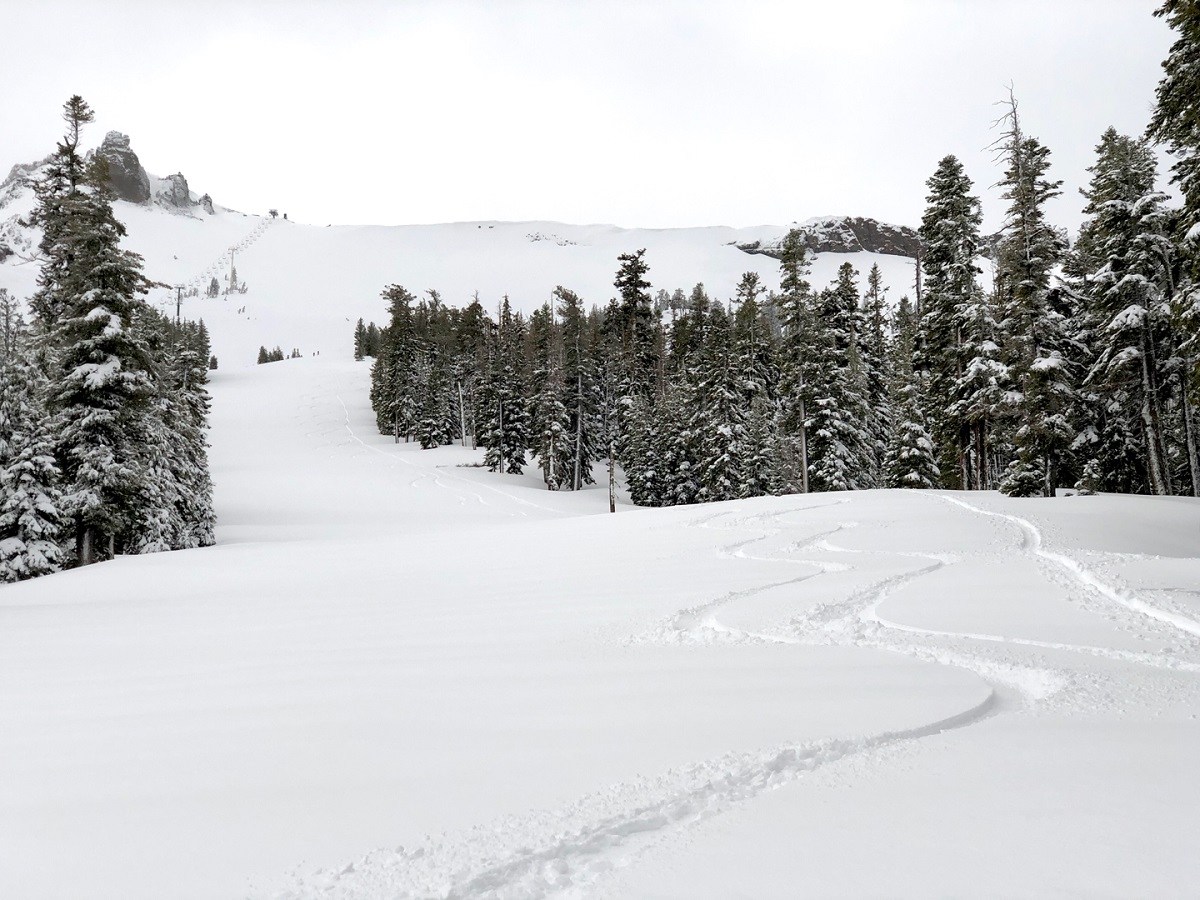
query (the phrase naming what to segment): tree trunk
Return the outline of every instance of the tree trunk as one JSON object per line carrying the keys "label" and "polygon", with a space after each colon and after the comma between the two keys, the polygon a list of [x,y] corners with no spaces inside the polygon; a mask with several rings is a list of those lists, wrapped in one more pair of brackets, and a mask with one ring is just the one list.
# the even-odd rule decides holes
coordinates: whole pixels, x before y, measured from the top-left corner
{"label": "tree trunk", "polygon": [[94,541],[94,534],[90,526],[80,523],[77,533],[77,555],[80,566],[84,566],[89,565],[95,562]]}
{"label": "tree trunk", "polygon": [[972,469],[969,458],[971,446],[970,433],[970,425],[964,424],[960,426],[958,438],[960,477],[960,483],[963,490],[971,490],[975,488],[972,478]]}
{"label": "tree trunk", "polygon": [[615,451],[614,442],[610,435],[608,450],[608,473],[609,503],[610,513],[615,513],[616,503],[615,456]]}
{"label": "tree trunk", "polygon": [[457,385],[460,417],[460,442],[462,447],[466,448],[466,424],[464,403],[462,387],[461,381],[457,381]]}
{"label": "tree trunk", "polygon": [[1141,410],[1148,466],[1152,491],[1157,495],[1167,495],[1169,491],[1163,468],[1163,459],[1160,454],[1161,444],[1158,433],[1158,423],[1155,406],[1153,402],[1153,386],[1148,355],[1146,351],[1146,342],[1143,338],[1141,358],[1142,368],[1142,406]]}
{"label": "tree trunk", "polygon": [[577,420],[573,475],[572,480],[573,490],[578,491],[582,489],[582,478],[581,465],[583,414],[582,389],[581,374],[577,374],[577,405],[576,416]]}
{"label": "tree trunk", "polygon": [[800,431],[801,473],[801,492],[807,494],[809,490],[808,475],[808,458],[806,428],[806,421],[805,402],[803,396],[804,386],[804,376],[800,374],[800,385],[801,395],[799,399]]}
{"label": "tree trunk", "polygon": [[1200,497],[1200,459],[1197,454],[1197,444],[1187,381],[1188,377],[1192,370],[1192,360],[1185,357],[1185,362],[1182,389],[1182,408],[1189,468],[1189,472],[1192,484],[1192,493],[1194,497]]}

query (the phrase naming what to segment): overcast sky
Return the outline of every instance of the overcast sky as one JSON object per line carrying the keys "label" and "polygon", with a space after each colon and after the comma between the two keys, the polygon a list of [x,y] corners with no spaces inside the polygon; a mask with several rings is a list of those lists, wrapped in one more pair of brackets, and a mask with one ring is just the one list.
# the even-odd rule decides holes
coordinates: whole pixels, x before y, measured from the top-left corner
{"label": "overcast sky", "polygon": [[61,132],[60,109],[68,95],[80,92],[98,113],[86,141],[94,146],[109,129],[127,132],[146,169],[157,175],[183,171],[194,190],[210,192],[218,203],[253,212],[276,206],[304,222],[403,224],[486,219],[536,219],[643,226],[783,224],[825,214],[863,215],[901,224],[918,224],[929,177],[942,155],[957,154],[985,197],[986,226],[997,228],[1002,213],[991,187],[999,175],[988,148],[1008,82],[1016,89],[1026,130],[1051,148],[1054,175],[1066,182],[1054,218],[1072,229],[1079,222],[1079,190],[1104,127],[1137,134],[1145,127],[1171,32],[1151,14],[1158,0],[835,0],[779,2],[466,2],[341,0],[337,2],[69,3],[0,1],[5,37],[0,54],[0,168],[45,156]]}

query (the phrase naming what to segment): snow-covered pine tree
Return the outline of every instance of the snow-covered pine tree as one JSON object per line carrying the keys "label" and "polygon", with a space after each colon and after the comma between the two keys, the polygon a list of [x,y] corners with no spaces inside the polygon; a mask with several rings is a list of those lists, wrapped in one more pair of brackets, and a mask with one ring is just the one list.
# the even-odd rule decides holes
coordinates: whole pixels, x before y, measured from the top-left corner
{"label": "snow-covered pine tree", "polygon": [[742,463],[742,478],[738,494],[739,498],[781,494],[779,436],[777,430],[778,406],[763,396],[756,396],[750,404],[746,413],[745,432],[746,451]]}
{"label": "snow-covered pine tree", "polygon": [[149,308],[143,308],[135,323],[157,361],[154,380],[156,391],[140,442],[145,456],[143,465],[154,476],[138,513],[142,524],[130,549],[141,552],[201,547],[214,544],[215,511],[213,504],[213,487],[209,472],[206,437],[210,400],[207,390],[208,371],[206,361],[209,344],[204,324],[186,321],[176,324]]}
{"label": "snow-covered pine tree", "polygon": [[170,384],[176,394],[178,413],[173,427],[180,444],[176,471],[184,506],[181,513],[184,525],[179,548],[211,546],[215,541],[216,512],[213,503],[213,486],[210,473],[207,436],[211,399],[207,389],[208,373],[206,362],[210,345],[205,325],[202,320],[197,324],[184,321],[179,328],[178,349],[170,368]]}
{"label": "snow-covered pine tree", "polygon": [[491,471],[512,474],[521,474],[525,465],[529,441],[528,403],[523,375],[523,355],[526,327],[522,317],[512,312],[509,300],[506,295],[502,301],[499,321],[490,339],[488,369],[481,389],[480,442],[485,449],[485,464]]}
{"label": "snow-covered pine tree", "polygon": [[887,343],[885,328],[887,314],[885,297],[887,290],[882,281],[882,273],[877,264],[873,264],[867,278],[867,290],[863,297],[855,323],[855,346],[862,371],[863,432],[869,451],[870,472],[866,484],[879,487],[884,481],[884,461],[891,428],[892,411],[890,405]]}
{"label": "snow-covered pine tree", "polygon": [[850,263],[843,263],[833,284],[819,294],[809,353],[815,370],[810,382],[814,400],[808,415],[809,478],[813,489],[829,491],[861,489],[873,486],[873,476],[880,468],[870,430],[864,396],[866,381],[855,332],[860,299],[855,281],[856,272]]}
{"label": "snow-covered pine tree", "polygon": [[42,403],[46,388],[45,379],[28,355],[21,321],[14,302],[5,290],[0,289],[0,583],[9,583],[59,571],[65,559],[58,544],[65,526],[61,512],[60,472],[55,461],[51,422]]}
{"label": "snow-covered pine tree", "polygon": [[1111,488],[1137,479],[1116,470],[1131,463],[1125,444],[1129,432],[1140,433],[1138,448],[1150,492],[1157,494],[1171,493],[1164,410],[1170,398],[1168,366],[1173,353],[1171,294],[1176,259],[1168,215],[1163,206],[1166,196],[1156,190],[1156,160],[1146,143],[1120,134],[1110,127],[1101,138],[1090,184],[1086,191],[1085,221],[1073,260],[1079,277],[1077,290],[1091,327],[1089,335],[1093,356],[1086,382],[1105,408],[1088,419],[1111,433],[1096,436],[1096,475]]}
{"label": "snow-covered pine tree", "polygon": [[125,548],[128,553],[151,553],[167,551],[181,545],[184,528],[183,511],[185,503],[180,490],[176,467],[182,464],[181,440],[175,427],[179,414],[176,395],[166,383],[164,361],[172,342],[171,327],[165,318],[145,307],[134,317],[133,328],[148,349],[154,362],[152,377],[155,390],[148,403],[148,414],[138,421],[135,444],[139,452],[139,467],[144,473],[143,485],[131,514],[133,525]]}
{"label": "snow-covered pine tree", "polygon": [[423,449],[432,449],[450,442],[452,422],[448,414],[448,396],[449,386],[445,367],[437,350],[416,353],[412,381],[415,406],[414,419],[415,437]]}
{"label": "snow-covered pine tree", "polygon": [[756,272],[746,272],[736,288],[735,299],[736,308],[733,325],[733,342],[734,368],[738,375],[747,408],[759,397],[771,404],[775,403],[779,385],[779,375],[775,334],[759,300],[766,292]]}
{"label": "snow-covered pine tree", "polygon": [[17,303],[6,288],[0,287],[0,363],[12,358],[16,357],[18,341],[24,339],[25,324]]}
{"label": "snow-covered pine tree", "polygon": [[925,418],[930,422],[946,486],[965,488],[979,485],[979,477],[972,478],[970,453],[970,425],[962,415],[951,412],[960,396],[957,392],[965,369],[962,314],[980,299],[977,259],[981,248],[979,230],[982,217],[979,200],[971,193],[972,185],[961,163],[953,154],[943,158],[927,183],[929,194],[919,233],[922,242],[921,269],[923,292],[920,301],[920,328],[916,350],[916,367],[924,387]]}
{"label": "snow-covered pine tree", "polygon": [[596,378],[597,414],[597,438],[605,463],[610,512],[616,512],[617,482],[617,465],[622,439],[621,432],[620,355],[619,303],[614,297],[603,311],[594,307],[588,317],[588,329],[590,354]]}
{"label": "snow-covered pine tree", "polygon": [[1147,131],[1149,139],[1165,145],[1173,157],[1172,182],[1179,185],[1184,201],[1181,231],[1189,251],[1189,260],[1193,267],[1193,281],[1200,259],[1195,252],[1200,235],[1200,110],[1200,12],[1194,0],[1164,0],[1153,14],[1165,19],[1176,35],[1167,58],[1162,64],[1164,74],[1156,89],[1156,102]]}
{"label": "snow-covered pine tree", "polygon": [[694,384],[684,379],[675,379],[665,383],[661,396],[655,404],[643,407],[642,413],[650,417],[647,428],[649,454],[646,465],[656,476],[652,483],[658,494],[658,502],[651,505],[681,505],[699,502],[701,498],[700,468],[698,436],[693,429],[692,412],[698,403]]}
{"label": "snow-covered pine tree", "polygon": [[[624,421],[622,440],[622,465],[630,498],[634,504],[642,506],[660,506],[669,504],[668,493],[663,482],[664,474],[668,474],[663,444],[663,433],[668,426],[661,418],[662,408],[656,410],[649,398],[636,396],[628,399],[622,417]],[[665,391],[670,392],[672,388],[669,382]]]}
{"label": "snow-covered pine tree", "polygon": [[366,354],[366,339],[367,341],[366,327],[361,316],[357,321],[354,333],[354,360],[361,361]]}
{"label": "snow-covered pine tree", "polygon": [[573,490],[581,490],[584,484],[593,484],[592,466],[603,454],[598,441],[601,428],[599,420],[599,400],[595,367],[589,351],[589,342],[586,332],[587,324],[581,300],[573,291],[560,286],[553,292],[558,302],[557,310],[562,326],[563,368],[562,375],[563,393],[562,400],[567,415],[566,434],[569,451],[569,477],[566,486]]}
{"label": "snow-covered pine tree", "polygon": [[413,376],[417,347],[413,316],[414,296],[400,285],[391,285],[385,289],[382,296],[388,303],[389,323],[382,332],[380,352],[372,367],[371,378],[371,401],[381,435],[392,433],[397,441],[401,435],[410,436],[415,426],[416,414],[416,399],[413,389]]}
{"label": "snow-covered pine tree", "polygon": [[985,490],[994,487],[995,477],[991,464],[993,456],[991,433],[993,425],[1002,413],[1009,371],[1002,359],[998,341],[999,329],[991,298],[977,286],[973,293],[963,298],[956,312],[959,325],[959,359],[963,361],[960,374],[951,386],[950,404],[946,411],[948,420],[958,425],[960,436],[965,428],[966,442],[962,458],[967,490]]}
{"label": "snow-covered pine tree", "polygon": [[771,301],[781,320],[779,412],[780,464],[779,473],[781,489],[786,492],[809,492],[808,418],[813,401],[813,386],[817,373],[813,352],[815,321],[814,299],[807,277],[810,270],[803,234],[797,229],[790,229],[780,245],[780,293]]}
{"label": "snow-covered pine tree", "polygon": [[702,502],[735,499],[743,493],[745,481],[744,459],[747,454],[746,411],[739,374],[736,370],[732,344],[732,331],[728,315],[719,303],[710,309],[704,343],[697,361],[689,430],[693,437],[696,460],[697,499]]}
{"label": "snow-covered pine tree", "polygon": [[659,369],[660,347],[659,326],[662,318],[655,312],[649,291],[650,283],[644,279],[649,267],[644,258],[646,250],[640,249],[635,252],[619,255],[618,260],[620,264],[614,283],[619,297],[620,332],[622,337],[623,391],[624,396],[652,396],[655,390]]}
{"label": "snow-covered pine tree", "polygon": [[454,362],[453,370],[460,422],[460,430],[466,434],[470,434],[472,447],[477,447],[481,411],[481,385],[488,366],[490,338],[494,326],[480,302],[476,292],[471,302],[458,316],[453,345]]}
{"label": "snow-covered pine tree", "polygon": [[1175,288],[1172,306],[1179,342],[1179,401],[1186,469],[1194,496],[1200,496],[1200,437],[1195,409],[1200,402],[1200,11],[1193,0],[1165,0],[1154,13],[1166,19],[1177,36],[1163,65],[1164,75],[1157,88],[1155,107],[1147,133],[1149,138],[1165,145],[1173,156],[1172,181],[1180,186],[1184,202],[1174,233],[1185,273]]}
{"label": "snow-covered pine tree", "polygon": [[125,228],[114,216],[105,159],[98,156],[86,163],[78,152],[81,127],[94,119],[92,111],[81,97],[73,96],[63,107],[67,130],[36,189],[38,201],[33,220],[44,230],[40,248],[43,265],[32,304],[52,351],[47,405],[56,419],[57,459],[64,476],[64,512],[74,522],[77,562],[87,565],[115,552],[119,538],[127,544],[135,540],[133,511],[147,485],[135,436],[141,433],[154,389],[149,352],[131,325],[149,283],[141,271],[141,257],[119,247]]}
{"label": "snow-covered pine tree", "polygon": [[703,348],[711,300],[702,283],[696,283],[687,302],[671,326],[669,340],[668,372],[674,375],[685,373],[694,363]]}
{"label": "snow-covered pine tree", "polygon": [[777,438],[779,375],[775,335],[771,322],[759,299],[765,292],[756,273],[748,272],[743,275],[736,291],[736,309],[733,328],[733,367],[740,389],[745,418],[746,451],[743,455],[738,496],[747,497],[778,493],[780,489],[778,445]]}
{"label": "snow-covered pine tree", "polygon": [[1059,195],[1061,182],[1048,180],[1049,150],[1022,130],[1015,99],[1010,98],[1001,148],[1006,167],[1000,186],[1009,205],[998,255],[997,286],[1002,318],[1000,323],[1011,386],[1008,395],[1016,425],[1012,440],[1017,453],[999,487],[1012,496],[1052,495],[1076,431],[1066,417],[1074,402],[1075,383],[1074,362],[1079,355],[1070,335],[1071,292],[1051,286],[1052,272],[1061,261],[1067,244],[1062,234],[1045,220],[1045,203]]}
{"label": "snow-covered pine tree", "polygon": [[889,348],[890,366],[889,388],[890,406],[894,414],[885,461],[884,485],[893,488],[932,488],[938,486],[940,477],[932,442],[924,415],[921,393],[922,375],[914,370],[914,360],[919,328],[918,317],[906,295],[901,298],[894,317],[891,343]]}
{"label": "snow-covered pine tree", "polygon": [[613,366],[617,379],[618,399],[615,412],[617,457],[628,473],[629,465],[637,466],[626,439],[628,416],[634,409],[633,397],[652,399],[658,390],[661,349],[661,316],[654,311],[649,282],[644,279],[649,269],[644,257],[645,249],[618,256],[619,266],[614,283],[618,296],[608,309],[609,326],[617,339],[618,355]]}
{"label": "snow-covered pine tree", "polygon": [[538,459],[544,482],[550,491],[570,486],[571,478],[572,448],[569,436],[570,421],[564,400],[563,359],[562,337],[550,304],[546,303],[530,317],[530,345],[532,370],[530,382],[531,398],[531,430],[534,452]]}

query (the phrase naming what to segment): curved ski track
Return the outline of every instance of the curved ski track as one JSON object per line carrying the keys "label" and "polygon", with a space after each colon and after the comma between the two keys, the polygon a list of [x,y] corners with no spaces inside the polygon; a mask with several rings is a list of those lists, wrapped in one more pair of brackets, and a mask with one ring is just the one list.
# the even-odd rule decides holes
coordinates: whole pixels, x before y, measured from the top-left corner
{"label": "curved ski track", "polygon": [[[972,671],[992,687],[986,699],[970,709],[926,725],[867,736],[835,738],[729,754],[592,794],[560,809],[503,821],[462,834],[428,837],[419,848],[374,851],[344,868],[307,874],[295,872],[289,889],[273,895],[280,898],[441,897],[532,898],[587,889],[649,848],[662,835],[716,815],[830,763],[972,726],[1001,713],[1032,714],[1065,694],[1067,709],[1086,703],[1086,693],[1096,690],[1094,672],[1081,678],[1064,663],[1062,654],[1096,657],[1157,672],[1200,673],[1200,663],[1160,655],[993,635],[924,629],[886,620],[877,610],[895,590],[962,560],[950,555],[854,550],[837,546],[828,539],[856,525],[845,521],[787,544],[780,553],[752,554],[751,547],[768,544],[787,529],[789,516],[850,502],[840,498],[776,512],[739,517],[738,510],[716,512],[691,521],[692,528],[756,528],[760,533],[719,547],[717,553],[726,558],[798,565],[808,569],[796,576],[729,593],[680,611],[650,632],[630,638],[634,642],[671,643],[757,642],[776,644],[836,644],[881,649]],[[840,599],[820,604],[769,632],[748,633],[720,622],[720,611],[749,598],[855,567],[826,557],[889,557],[907,566]],[[1103,606],[1109,614],[1134,614],[1155,627],[1167,625],[1183,638],[1181,649],[1196,650],[1200,624],[1157,608],[1111,586],[1077,560],[1044,548],[1041,531],[1027,519],[979,508],[944,493],[927,495],[975,514],[1001,519],[1017,527],[1022,539],[1016,554],[1049,563],[1091,612]],[[1058,654],[1050,664],[1036,650]],[[731,518],[729,527],[714,524]]]}

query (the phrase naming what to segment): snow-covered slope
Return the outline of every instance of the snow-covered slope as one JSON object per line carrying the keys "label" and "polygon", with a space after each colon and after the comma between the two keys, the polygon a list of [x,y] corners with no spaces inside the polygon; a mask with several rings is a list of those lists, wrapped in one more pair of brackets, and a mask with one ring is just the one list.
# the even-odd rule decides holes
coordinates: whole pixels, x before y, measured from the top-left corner
{"label": "snow-covered slope", "polygon": [[[729,299],[744,271],[757,271],[768,286],[778,287],[778,262],[771,257],[738,249],[738,245],[771,245],[787,231],[784,225],[737,229],[722,227],[651,230],[548,222],[474,222],[432,225],[325,227],[249,215],[216,206],[213,216],[197,209],[186,215],[159,207],[118,201],[115,210],[128,229],[126,246],[144,256],[146,275],[164,285],[149,298],[161,309],[174,311],[177,285],[200,293],[184,300],[184,315],[205,320],[214,336],[214,348],[222,366],[254,365],[260,345],[299,349],[303,354],[340,352],[351,345],[353,324],[359,316],[382,323],[386,312],[379,294],[386,285],[398,282],[417,294],[436,288],[448,303],[465,306],[477,291],[483,304],[494,309],[506,293],[515,307],[528,312],[546,302],[558,284],[576,290],[588,304],[605,304],[614,294],[613,282],[620,254],[645,248],[654,290],[690,289],[700,281],[714,298]],[[0,264],[0,285],[25,298],[34,291],[37,267],[33,252],[37,237],[16,224],[32,209],[32,196],[17,190],[0,209],[0,243],[7,232],[16,253]],[[818,288],[831,282],[839,265],[849,261],[859,270],[862,282],[873,263],[879,263],[893,301],[912,289],[913,261],[903,256],[862,252],[829,253],[816,256],[810,281]],[[224,289],[232,262],[248,292],[210,299],[204,294],[213,276]]]}
{"label": "snow-covered slope", "polygon": [[608,515],[605,490],[550,494],[536,480],[459,467],[480,454],[454,446],[426,453],[375,434],[366,400],[368,365],[326,355],[216,374],[212,442],[220,526],[216,548],[120,560],[0,589],[0,897],[536,897],[560,894],[613,897],[844,896],[1189,896],[1200,876],[1193,831],[1200,800],[1200,569],[1195,539],[1200,503],[1182,499],[1103,497],[1021,502],[990,495],[890,492],[800,496]]}
{"label": "snow-covered slope", "polygon": [[[1200,502],[1181,498],[1103,497],[1016,501],[989,494],[887,491],[786,497],[608,515],[605,490],[550,494],[535,478],[487,474],[469,447],[423,451],[376,434],[367,401],[369,364],[349,359],[353,319],[383,317],[377,292],[388,282],[441,290],[449,302],[509,295],[529,310],[561,283],[603,303],[619,253],[645,246],[655,287],[688,287],[698,279],[722,297],[748,268],[775,284],[774,261],[729,243],[778,238],[783,228],[638,231],[540,222],[328,229],[219,211],[198,218],[125,203],[119,210],[152,278],[201,287],[227,269],[231,247],[249,292],[226,299],[186,299],[185,313],[208,321],[222,366],[213,379],[212,457],[219,523],[215,548],[127,558],[0,589],[0,898],[402,897],[1193,896],[1200,877],[1194,834],[1200,786],[1200,558],[1196,555]],[[908,281],[906,259],[825,253],[813,281],[827,281],[840,261],[881,262],[896,296]],[[27,296],[37,271],[19,256],[0,265],[0,284]],[[307,357],[254,367],[257,346],[277,343]]]}

